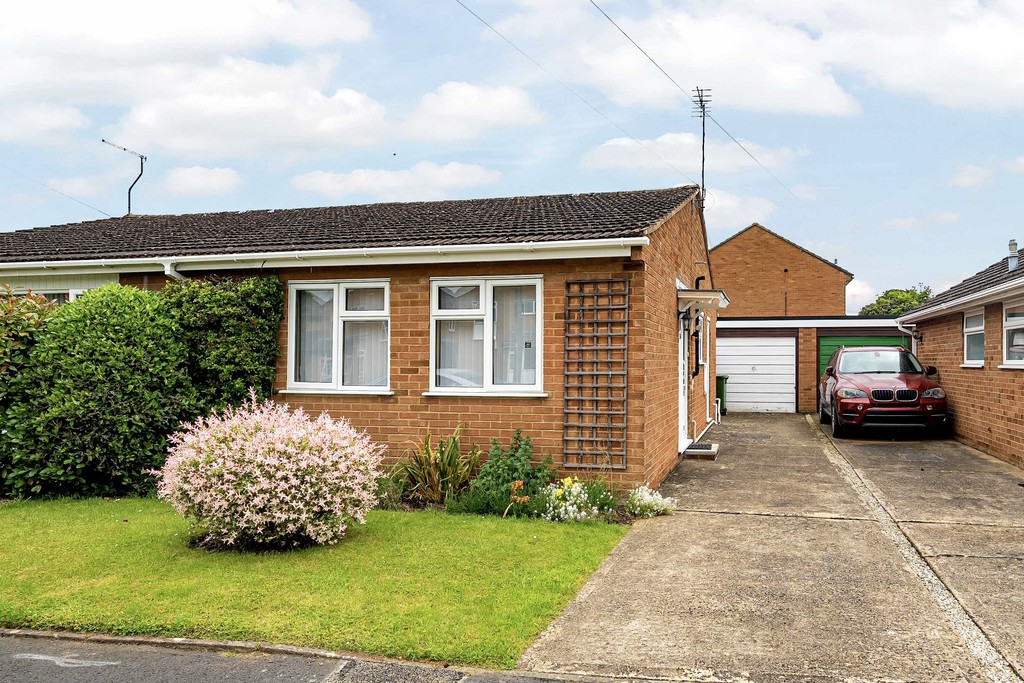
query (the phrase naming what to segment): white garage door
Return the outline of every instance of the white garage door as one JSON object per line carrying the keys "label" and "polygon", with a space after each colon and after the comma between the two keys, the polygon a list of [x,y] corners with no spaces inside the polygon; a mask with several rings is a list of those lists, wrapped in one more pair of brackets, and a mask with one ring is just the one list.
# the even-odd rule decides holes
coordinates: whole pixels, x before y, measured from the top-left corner
{"label": "white garage door", "polygon": [[796,370],[795,337],[726,337],[718,336],[717,341],[717,374],[729,376],[726,388],[726,407],[729,412],[796,412]]}

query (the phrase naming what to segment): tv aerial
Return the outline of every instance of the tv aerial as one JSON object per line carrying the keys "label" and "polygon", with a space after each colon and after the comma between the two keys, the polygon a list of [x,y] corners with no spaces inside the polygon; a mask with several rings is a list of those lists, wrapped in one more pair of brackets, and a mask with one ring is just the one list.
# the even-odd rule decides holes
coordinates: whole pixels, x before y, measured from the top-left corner
{"label": "tv aerial", "polygon": [[105,139],[101,139],[101,142],[138,157],[140,161],[140,171],[135,180],[128,189],[127,197],[128,207],[127,215],[131,216],[131,192],[135,185],[142,176],[144,172],[144,164],[147,159],[147,157],[141,154],[114,143]]}

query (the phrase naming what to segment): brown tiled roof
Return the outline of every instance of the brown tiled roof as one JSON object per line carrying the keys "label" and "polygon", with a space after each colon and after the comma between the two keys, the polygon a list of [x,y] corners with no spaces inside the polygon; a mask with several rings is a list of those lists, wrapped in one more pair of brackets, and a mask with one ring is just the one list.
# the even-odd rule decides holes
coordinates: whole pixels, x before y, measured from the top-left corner
{"label": "brown tiled roof", "polygon": [[312,251],[334,249],[561,241],[635,237],[643,235],[697,195],[696,185],[657,190],[429,202],[391,203],[314,208],[175,215],[142,215],[0,233],[0,262],[20,262],[161,257],[287,251]]}
{"label": "brown tiled roof", "polygon": [[947,303],[979,293],[996,286],[1019,279],[1024,286],[1024,248],[1018,252],[1018,266],[1014,271],[1009,270],[1007,257],[948,289],[936,295],[924,303],[901,315],[901,318],[937,307]]}

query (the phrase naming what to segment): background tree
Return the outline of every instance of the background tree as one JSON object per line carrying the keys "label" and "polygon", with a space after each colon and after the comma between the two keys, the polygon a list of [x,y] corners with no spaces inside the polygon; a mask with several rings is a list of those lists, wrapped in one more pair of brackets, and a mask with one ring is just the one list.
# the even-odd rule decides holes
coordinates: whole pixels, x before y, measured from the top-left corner
{"label": "background tree", "polygon": [[931,288],[920,283],[915,287],[904,289],[889,289],[879,295],[876,301],[863,307],[860,311],[860,315],[898,316],[922,304],[932,297]]}

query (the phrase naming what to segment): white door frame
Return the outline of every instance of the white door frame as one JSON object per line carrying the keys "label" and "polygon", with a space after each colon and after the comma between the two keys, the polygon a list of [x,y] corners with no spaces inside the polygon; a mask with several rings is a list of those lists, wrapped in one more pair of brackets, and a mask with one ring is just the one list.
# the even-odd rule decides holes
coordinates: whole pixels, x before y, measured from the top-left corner
{"label": "white door frame", "polygon": [[682,316],[678,316],[678,446],[678,453],[682,454],[692,441],[688,436],[688,396],[689,374],[688,364],[689,332],[685,329]]}

